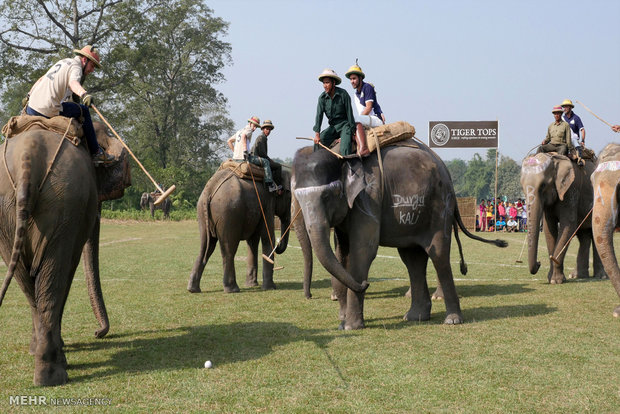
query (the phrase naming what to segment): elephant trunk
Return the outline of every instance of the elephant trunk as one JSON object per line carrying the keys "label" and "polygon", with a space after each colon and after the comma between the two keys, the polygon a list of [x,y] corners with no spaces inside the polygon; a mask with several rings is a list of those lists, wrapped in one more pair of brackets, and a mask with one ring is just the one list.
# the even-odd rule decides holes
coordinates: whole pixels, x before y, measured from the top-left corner
{"label": "elephant trunk", "polygon": [[528,263],[530,274],[537,274],[541,264],[537,259],[539,238],[540,230],[540,224],[542,213],[542,208],[539,203],[534,203],[528,207],[527,218],[527,227],[528,235],[527,233],[528,247]]}
{"label": "elephant trunk", "polygon": [[99,203],[99,213],[93,230],[83,249],[83,254],[84,270],[88,292],[92,308],[96,318],[101,328],[95,332],[95,337],[99,338],[103,338],[109,330],[109,321],[104,301],[100,282],[99,263],[99,241],[100,225],[101,203]]}
{"label": "elephant trunk", "polygon": [[319,260],[326,270],[348,288],[359,293],[363,292],[367,289],[369,285],[367,281],[357,282],[338,261],[330,245],[329,236],[330,229],[329,225],[311,224],[307,227],[312,247]]}
{"label": "elephant trunk", "polygon": [[[311,243],[307,232],[303,214],[295,220],[294,225],[295,231],[301,248],[304,260],[303,283],[304,295],[309,300],[312,296],[310,288],[312,277],[313,259]],[[298,203],[294,200],[295,213],[301,209]]]}
{"label": "elephant trunk", "polygon": [[286,251],[290,232],[285,230],[289,229],[290,221],[290,209],[288,209],[288,214],[284,217],[280,217],[280,223],[281,229],[280,227],[281,236],[280,241],[277,247],[275,252],[279,255]]}

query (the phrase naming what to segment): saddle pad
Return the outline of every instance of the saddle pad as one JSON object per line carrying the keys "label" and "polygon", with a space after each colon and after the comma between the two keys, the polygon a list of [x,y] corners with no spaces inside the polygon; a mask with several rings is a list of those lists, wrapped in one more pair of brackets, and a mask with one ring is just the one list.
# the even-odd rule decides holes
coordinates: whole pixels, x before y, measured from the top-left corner
{"label": "saddle pad", "polygon": [[[264,175],[264,169],[260,166],[255,165],[245,161],[234,160],[232,159],[228,159],[221,164],[219,170],[230,169],[238,177],[242,179],[247,179],[252,180],[252,175],[255,181],[263,181]],[[252,172],[250,174],[250,167]]]}
{"label": "saddle pad", "polygon": [[7,139],[29,130],[38,129],[48,130],[65,136],[76,145],[79,145],[79,140],[83,135],[83,131],[81,125],[73,118],[58,116],[50,118],[41,117],[41,116],[22,115],[11,117],[2,129],[2,133]]}
{"label": "saddle pad", "polygon": [[366,139],[368,148],[370,152],[374,151],[376,148],[376,140],[378,140],[380,148],[412,137],[415,135],[415,127],[404,121],[399,121],[397,122],[388,124],[366,130]]}

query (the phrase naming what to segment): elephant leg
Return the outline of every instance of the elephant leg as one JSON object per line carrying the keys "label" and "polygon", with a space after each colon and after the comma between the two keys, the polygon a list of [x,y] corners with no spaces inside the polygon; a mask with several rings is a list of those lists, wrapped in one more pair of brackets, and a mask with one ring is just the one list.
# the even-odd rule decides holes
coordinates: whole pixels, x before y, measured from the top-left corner
{"label": "elephant leg", "polygon": [[[443,300],[444,298],[444,296],[441,283],[440,282],[438,278],[438,280],[437,287],[435,291],[432,295],[431,299],[434,300]],[[409,297],[411,297],[410,291],[409,293]]]}
{"label": "elephant leg", "polygon": [[[347,310],[347,287],[337,279],[332,276],[331,281],[332,289],[331,300],[337,300],[339,303],[339,318],[340,322],[339,329],[344,329]],[[335,254],[338,261],[347,269],[349,250],[349,244],[348,239],[344,233],[340,232],[336,229],[334,232],[334,236]]]}
{"label": "elephant leg", "polygon": [[602,261],[595,243],[592,243],[593,257],[593,277],[604,280],[608,280],[609,277],[604,268]]}
{"label": "elephant leg", "polygon": [[199,227],[201,243],[200,244],[200,250],[193,267],[188,283],[187,290],[192,293],[197,293],[201,292],[200,285],[200,281],[205,267],[214,250],[217,243],[217,238],[213,236],[209,236],[207,233],[208,229],[200,221]]}
{"label": "elephant leg", "polygon": [[399,248],[398,251],[401,258],[408,270],[411,286],[411,306],[408,312],[404,315],[404,320],[411,321],[425,321],[430,319],[431,309],[432,305],[426,278],[427,265],[428,261],[428,256],[422,248],[418,247],[410,248]]}
{"label": "elephant leg", "polygon": [[[378,228],[375,235],[368,230],[365,230],[360,226],[352,230],[349,239],[349,254],[345,261],[347,265],[346,268],[353,277],[359,282],[367,280],[370,266],[376,255],[378,247]],[[347,294],[346,313],[344,326],[344,330],[363,329],[365,326],[363,313],[365,292],[359,293],[348,289]]]}
{"label": "elephant leg", "polygon": [[39,273],[36,275],[35,290],[37,300],[36,307],[36,324],[37,344],[35,352],[35,368],[34,381],[35,385],[52,386],[67,383],[66,360],[62,351],[61,326],[62,312],[66,298],[66,294],[69,290],[77,263],[71,263],[71,257],[64,257],[60,254],[55,255],[48,250],[49,259],[45,259],[41,264]]}
{"label": "elephant leg", "polygon": [[568,239],[559,236],[558,223],[556,219],[552,218],[551,219],[546,217],[543,221],[543,230],[545,237],[548,251],[550,258],[553,257],[558,260],[559,264],[550,259],[550,267],[548,275],[548,282],[552,284],[560,284],[566,281],[563,271],[564,265],[563,263],[566,250],[560,256],[556,256],[555,251],[558,245],[560,250],[563,244],[562,240],[566,241]]}
{"label": "elephant leg", "polygon": [[579,246],[576,263],[576,267],[570,275],[569,278],[573,279],[580,278],[586,279],[589,278],[589,260],[590,246],[592,243],[591,231],[588,228],[587,231],[580,231],[576,234],[579,242]]}
{"label": "elephant leg", "polygon": [[442,288],[444,295],[444,300],[447,315],[444,321],[445,324],[460,324],[464,321],[458,296],[456,292],[450,261],[450,247],[451,237],[445,238],[442,233],[435,236],[432,244],[426,251],[431,259],[436,270],[438,279]]}
{"label": "elephant leg", "polygon": [[236,276],[234,262],[235,255],[237,251],[239,240],[229,241],[220,240],[220,249],[223,261],[223,288],[226,293],[236,293],[240,291],[236,281]]}
{"label": "elephant leg", "polygon": [[258,234],[251,237],[247,242],[247,270],[245,286],[248,287],[253,287],[258,286],[257,277],[257,257],[259,240],[259,236]]}
{"label": "elephant leg", "polygon": [[[269,256],[275,245],[272,246],[272,242],[275,243],[275,237],[273,222],[273,214],[271,214],[271,219],[267,219],[269,226],[267,232],[263,231],[261,238],[262,252],[265,256]],[[274,264],[268,261],[263,258],[262,267],[262,290],[276,290],[276,285],[273,280]],[[272,239],[268,236],[272,235]],[[274,255],[271,259],[275,259]]]}

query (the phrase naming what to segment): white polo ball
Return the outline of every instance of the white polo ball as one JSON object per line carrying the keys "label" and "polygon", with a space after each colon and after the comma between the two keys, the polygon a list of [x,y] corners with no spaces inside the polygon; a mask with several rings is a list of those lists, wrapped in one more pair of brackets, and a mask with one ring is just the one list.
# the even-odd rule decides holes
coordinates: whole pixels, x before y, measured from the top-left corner
{"label": "white polo ball", "polygon": [[208,369],[211,368],[212,368],[213,365],[211,361],[209,360],[208,360],[204,363],[204,367]]}

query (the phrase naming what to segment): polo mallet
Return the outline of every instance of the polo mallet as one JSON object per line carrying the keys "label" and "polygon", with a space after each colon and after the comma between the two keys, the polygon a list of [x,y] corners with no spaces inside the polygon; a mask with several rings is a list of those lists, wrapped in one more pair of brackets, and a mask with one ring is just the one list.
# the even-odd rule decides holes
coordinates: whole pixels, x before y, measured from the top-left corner
{"label": "polo mallet", "polygon": [[273,249],[269,255],[269,256],[262,254],[262,257],[267,261],[272,264],[274,264],[274,262],[271,258],[274,254],[275,251],[279,245],[280,242],[282,238],[286,235],[302,210],[301,211],[301,207],[297,212],[287,228],[284,233],[282,233],[281,237],[278,241]]}
{"label": "polo mallet", "polygon": [[[336,156],[341,159],[343,159],[345,158],[341,155],[335,152],[320,142],[319,141],[318,145],[327,150]],[[314,141],[314,139],[305,137],[296,137],[296,139],[298,139]]]}
{"label": "polo mallet", "polygon": [[523,263],[521,259],[522,257],[523,251],[524,253],[524,249],[526,242],[527,238],[527,234],[524,238],[520,255],[519,256],[518,260],[515,261],[515,263]]}
{"label": "polo mallet", "polygon": [[155,205],[159,205],[162,202],[177,188],[173,185],[165,191],[160,187],[133,153],[129,147],[125,143],[114,129],[108,122],[95,105],[91,105],[91,106],[101,119],[113,133],[136,162],[147,176],[152,182],[162,195],[154,202]]}
{"label": "polo mallet", "polygon": [[581,105],[589,112],[598,119],[610,127],[612,127],[612,124],[609,123],[598,116],[590,110],[587,106],[580,102],[581,101],[576,100],[575,102],[579,103]]}
{"label": "polo mallet", "polygon": [[[587,215],[584,218],[572,235],[565,244],[563,248],[561,250],[556,256],[560,256],[564,251],[567,247],[572,239],[573,239],[577,232],[586,220],[589,217],[593,210],[593,208],[591,208]],[[555,263],[559,265],[560,265],[560,262],[552,255],[550,255],[550,259]]]}

